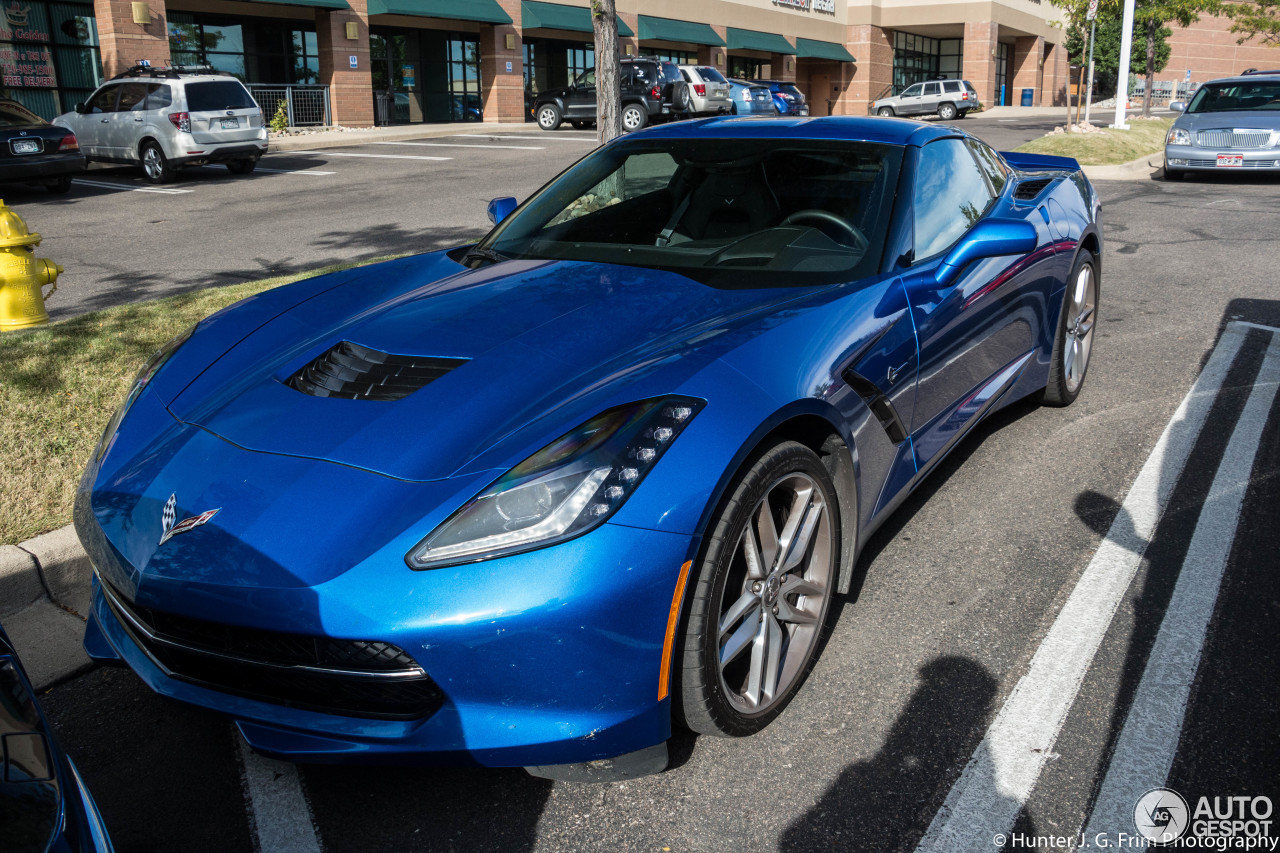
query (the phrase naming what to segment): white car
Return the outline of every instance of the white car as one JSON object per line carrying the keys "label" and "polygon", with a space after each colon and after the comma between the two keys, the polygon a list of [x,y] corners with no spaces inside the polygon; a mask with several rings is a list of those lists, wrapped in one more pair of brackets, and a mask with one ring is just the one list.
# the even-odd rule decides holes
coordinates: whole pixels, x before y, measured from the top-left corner
{"label": "white car", "polygon": [[677,110],[694,114],[706,114],[729,113],[733,110],[730,84],[718,70],[710,66],[680,65],[679,69],[687,85],[682,91],[687,93],[687,103],[676,105]]}
{"label": "white car", "polygon": [[141,165],[146,179],[154,184],[170,182],[183,166],[223,163],[235,174],[251,173],[268,146],[267,132],[259,106],[240,80],[209,68],[157,68],[138,66],[106,82],[72,112],[57,117],[52,123],[73,130],[88,160]]}

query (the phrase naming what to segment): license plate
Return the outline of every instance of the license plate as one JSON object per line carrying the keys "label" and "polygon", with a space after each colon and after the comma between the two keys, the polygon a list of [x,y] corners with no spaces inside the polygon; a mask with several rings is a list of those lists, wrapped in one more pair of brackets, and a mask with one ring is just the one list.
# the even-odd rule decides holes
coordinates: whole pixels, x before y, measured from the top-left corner
{"label": "license plate", "polygon": [[221,129],[235,129],[239,128],[239,118],[223,118],[221,121]]}
{"label": "license plate", "polygon": [[19,139],[12,141],[12,149],[15,154],[22,154],[37,153],[41,150],[39,141],[32,139]]}
{"label": "license plate", "polygon": [[1216,167],[1243,167],[1243,155],[1217,154]]}

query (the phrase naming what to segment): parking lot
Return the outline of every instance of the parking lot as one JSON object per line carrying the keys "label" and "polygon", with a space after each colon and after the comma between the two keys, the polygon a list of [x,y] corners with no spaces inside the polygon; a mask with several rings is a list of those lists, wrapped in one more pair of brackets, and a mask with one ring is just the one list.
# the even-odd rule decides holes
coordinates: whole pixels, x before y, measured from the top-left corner
{"label": "parking lot", "polygon": [[[748,740],[676,735],[667,772],[608,786],[553,783],[514,769],[292,766],[253,756],[223,717],[156,697],[127,669],[100,668],[54,688],[42,700],[64,745],[86,777],[120,851],[610,850],[1013,850],[1019,842],[986,830],[986,820],[1008,811],[1021,838],[1130,831],[1105,809],[1129,795],[1121,769],[1168,760],[1168,785],[1186,796],[1277,795],[1276,619],[1280,588],[1274,569],[1280,538],[1280,407],[1274,402],[1280,313],[1269,249],[1280,236],[1280,182],[1251,175],[1173,183],[1159,179],[1099,183],[1107,243],[1102,266],[1099,330],[1087,387],[1067,410],[1017,403],[981,425],[876,535],[863,554],[851,594],[838,603],[833,633],[807,686],[776,723]],[[55,319],[112,304],[350,260],[442,248],[485,233],[485,202],[502,194],[523,198],[591,148],[593,133],[525,133],[428,139],[269,155],[247,179],[213,167],[190,170],[178,184],[153,188],[128,169],[93,169],[65,198],[9,189],[6,197],[45,238],[39,252],[68,268],[48,309]],[[1134,745],[1125,720],[1160,717],[1145,673],[1186,684],[1185,724]],[[1053,122],[969,118],[965,127],[1003,148],[1045,131]],[[1022,715],[1039,690],[1061,704],[1052,751],[1042,752]],[[1189,626],[1203,616],[1206,634],[1171,647],[1164,625]],[[1180,439],[1197,416],[1209,426]]]}

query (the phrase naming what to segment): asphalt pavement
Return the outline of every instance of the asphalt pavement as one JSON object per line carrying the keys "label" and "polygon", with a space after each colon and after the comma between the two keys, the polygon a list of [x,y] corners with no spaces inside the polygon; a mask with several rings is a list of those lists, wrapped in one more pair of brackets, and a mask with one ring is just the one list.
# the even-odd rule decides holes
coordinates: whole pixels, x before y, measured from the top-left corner
{"label": "asphalt pavement", "polygon": [[[1275,399],[1276,339],[1264,327],[1280,327],[1270,249],[1280,237],[1280,181],[1254,175],[1215,176],[1198,180],[1100,182],[1106,237],[1097,338],[1086,388],[1074,405],[1061,411],[1016,403],[978,428],[872,539],[814,674],[781,719],[745,741],[676,735],[671,768],[657,776],[606,785],[557,784],[513,770],[278,765],[242,751],[227,719],[157,697],[127,670],[99,668],[57,686],[42,698],[59,735],[87,779],[121,851],[695,850],[987,850],[1077,846],[1043,840],[1133,834],[1134,787],[1167,761],[1167,782],[1194,806],[1199,796],[1277,797],[1280,722],[1275,695],[1280,414]],[[177,196],[77,191],[48,213],[83,217],[112,207],[168,221],[126,226],[124,234],[50,238],[132,249],[140,272],[85,282],[82,306],[185,288],[289,265],[446,245],[484,231],[483,204],[491,195],[524,195],[589,149],[589,134],[529,132],[494,142],[536,149],[365,146],[315,154],[272,155],[249,181],[194,173]],[[972,117],[965,125],[1003,148],[998,134],[1030,131]],[[223,242],[197,220],[239,223]],[[174,233],[179,227],[206,234],[201,242]],[[1139,736],[1147,730],[1165,733],[1152,747]]]}

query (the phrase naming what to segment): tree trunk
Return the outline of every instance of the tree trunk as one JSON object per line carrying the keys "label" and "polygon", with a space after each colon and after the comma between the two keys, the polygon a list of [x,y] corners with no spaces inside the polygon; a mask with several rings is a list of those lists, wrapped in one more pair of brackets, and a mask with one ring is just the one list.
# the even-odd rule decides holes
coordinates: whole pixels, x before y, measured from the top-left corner
{"label": "tree trunk", "polygon": [[591,5],[595,44],[598,142],[604,144],[622,134],[621,117],[620,64],[615,0],[592,0]]}
{"label": "tree trunk", "polygon": [[1155,44],[1158,23],[1153,16],[1148,22],[1147,29],[1146,61],[1145,72],[1145,87],[1142,113],[1142,117],[1150,117],[1154,82]]}

